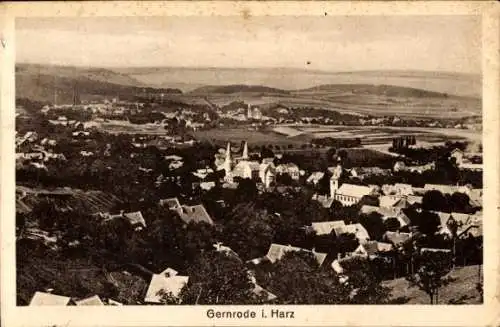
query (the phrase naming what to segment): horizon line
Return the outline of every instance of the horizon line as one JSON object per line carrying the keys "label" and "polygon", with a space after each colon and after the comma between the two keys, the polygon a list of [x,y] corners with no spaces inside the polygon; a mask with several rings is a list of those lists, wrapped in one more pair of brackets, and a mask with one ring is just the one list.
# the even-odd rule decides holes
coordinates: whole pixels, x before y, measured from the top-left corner
{"label": "horizon line", "polygon": [[307,72],[307,71],[316,73],[331,74],[367,73],[374,72],[410,72],[452,74],[471,75],[482,76],[482,72],[464,72],[445,70],[408,69],[377,69],[349,70],[340,71],[320,69],[318,68],[307,68],[279,66],[280,67],[240,67],[218,66],[106,66],[78,64],[69,64],[30,62],[15,62],[15,65],[21,64],[22,65],[34,65],[47,66],[71,68],[107,69],[109,70],[118,69],[189,69],[194,70],[198,69],[229,70],[296,70]]}

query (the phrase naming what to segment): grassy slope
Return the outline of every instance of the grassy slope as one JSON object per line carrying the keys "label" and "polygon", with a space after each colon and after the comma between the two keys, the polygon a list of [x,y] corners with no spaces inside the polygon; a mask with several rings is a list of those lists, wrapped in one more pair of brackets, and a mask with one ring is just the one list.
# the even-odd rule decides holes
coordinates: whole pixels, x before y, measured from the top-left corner
{"label": "grassy slope", "polygon": [[[449,304],[449,301],[454,300],[463,299],[464,304],[477,304],[481,303],[476,287],[478,271],[478,266],[469,266],[457,268],[449,274],[453,278],[457,278],[452,283],[440,289],[439,296],[439,304]],[[406,297],[409,299],[408,304],[429,304],[429,298],[426,293],[414,287],[410,287],[409,283],[404,278],[401,278],[386,282],[386,285],[392,288],[392,298]]]}

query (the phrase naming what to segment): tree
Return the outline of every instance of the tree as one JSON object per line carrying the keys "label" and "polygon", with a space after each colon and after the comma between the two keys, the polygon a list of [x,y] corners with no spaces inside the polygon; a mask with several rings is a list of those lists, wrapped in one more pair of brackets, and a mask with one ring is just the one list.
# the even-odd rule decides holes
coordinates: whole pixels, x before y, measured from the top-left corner
{"label": "tree", "polygon": [[349,301],[346,303],[355,304],[381,304],[388,303],[389,293],[389,289],[381,284],[383,276],[380,272],[380,262],[375,262],[362,258],[357,258],[355,257],[350,260],[348,260],[342,265],[345,270],[345,274],[348,278],[346,285],[349,291]]}
{"label": "tree", "polygon": [[325,270],[318,269],[318,265],[312,254],[304,252],[288,252],[279,260],[269,267],[269,272],[262,275],[261,285],[277,296],[280,304],[337,304],[346,303],[349,294],[348,289],[343,287],[339,282],[337,277],[331,269]]}
{"label": "tree", "polygon": [[401,225],[398,219],[394,217],[388,217],[384,222],[385,227],[387,231],[391,231],[392,232],[397,231],[400,227],[401,229]]}
{"label": "tree", "polygon": [[434,304],[438,303],[439,297],[439,289],[443,286],[449,284],[452,280],[446,277],[451,268],[451,257],[450,253],[444,252],[432,252],[424,252],[417,256],[416,260],[418,261],[419,265],[415,274],[408,276],[407,279],[413,286],[417,287],[428,295],[430,299],[430,304]]}
{"label": "tree", "polygon": [[427,210],[431,210],[442,211],[448,209],[449,212],[449,207],[447,204],[447,200],[446,198],[440,191],[436,190],[430,190],[425,193],[422,200],[422,209]]}
{"label": "tree", "polygon": [[245,260],[252,259],[264,255],[272,242],[275,232],[272,226],[273,217],[264,210],[256,208],[254,203],[240,203],[234,207],[232,211],[224,218],[225,222],[221,237],[223,242],[229,246],[241,256]]}
{"label": "tree", "polygon": [[212,251],[200,254],[187,269],[187,275],[190,277],[188,285],[181,291],[180,296],[183,304],[219,305],[228,304],[252,304],[254,300],[252,291],[254,287],[250,279],[246,268],[243,263],[235,258],[226,255],[222,253]]}
{"label": "tree", "polygon": [[376,212],[373,212],[367,215],[360,215],[359,219],[359,223],[365,228],[372,239],[376,240],[380,240],[385,232],[386,231],[386,227],[382,219],[382,215]]}

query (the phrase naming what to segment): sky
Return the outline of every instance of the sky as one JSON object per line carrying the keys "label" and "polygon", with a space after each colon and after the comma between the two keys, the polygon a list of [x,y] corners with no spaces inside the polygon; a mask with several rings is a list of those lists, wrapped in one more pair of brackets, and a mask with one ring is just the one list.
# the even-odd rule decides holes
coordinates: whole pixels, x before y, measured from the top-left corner
{"label": "sky", "polygon": [[16,62],[99,67],[187,67],[262,68],[277,67],[300,68],[329,71],[410,70],[443,71],[480,74],[481,70],[481,16],[329,16],[253,16],[245,20],[240,16],[216,17],[212,16],[127,18],[121,17],[65,18],[17,18],[16,23]]}

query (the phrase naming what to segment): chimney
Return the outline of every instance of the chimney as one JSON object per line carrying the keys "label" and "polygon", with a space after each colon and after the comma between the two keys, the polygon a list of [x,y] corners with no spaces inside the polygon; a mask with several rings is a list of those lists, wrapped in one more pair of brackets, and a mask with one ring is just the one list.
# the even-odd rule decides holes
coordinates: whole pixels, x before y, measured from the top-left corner
{"label": "chimney", "polygon": [[337,253],[337,260],[340,260],[342,257],[341,253]]}

